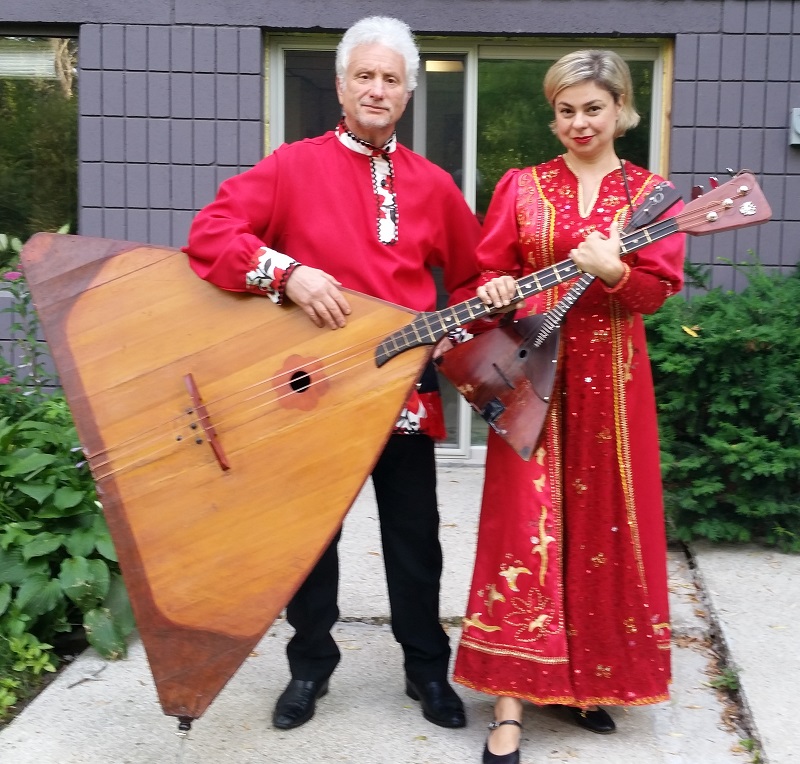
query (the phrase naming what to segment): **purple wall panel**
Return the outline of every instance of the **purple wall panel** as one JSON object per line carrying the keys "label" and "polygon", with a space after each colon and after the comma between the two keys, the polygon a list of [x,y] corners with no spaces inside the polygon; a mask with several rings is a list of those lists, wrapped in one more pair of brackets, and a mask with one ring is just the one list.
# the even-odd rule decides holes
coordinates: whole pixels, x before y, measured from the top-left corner
{"label": "purple wall panel", "polygon": [[218,165],[231,165],[235,166],[239,164],[239,130],[238,123],[230,120],[218,120],[216,124],[215,138],[216,144],[216,160]]}
{"label": "purple wall panel", "polygon": [[189,72],[193,71],[192,67],[193,57],[193,35],[191,27],[171,27],[171,55],[170,62],[172,71],[178,71]]}
{"label": "purple wall panel", "polygon": [[722,53],[720,79],[727,80],[742,81],[744,73],[744,45],[745,39],[743,35],[737,34],[723,34],[721,41],[722,45],[721,52]]}
{"label": "purple wall panel", "polygon": [[170,120],[166,119],[151,119],[148,123],[148,153],[150,163],[156,163],[167,164],[170,160]]}
{"label": "purple wall panel", "polygon": [[194,156],[192,133],[192,120],[172,120],[170,126],[171,130],[170,141],[170,158],[173,163],[178,164],[190,165],[193,164]]}
{"label": "purple wall panel", "polygon": [[718,120],[718,125],[722,127],[740,127],[742,120],[742,82],[720,82],[720,108]]}
{"label": "purple wall panel", "polygon": [[763,82],[744,82],[742,85],[742,99],[743,103],[742,116],[742,123],[743,127],[764,127],[766,103],[766,89]]}
{"label": "purple wall panel", "polygon": [[263,104],[264,83],[261,75],[246,75],[239,78],[239,95],[238,110],[240,118],[257,121],[261,121],[264,115]]}
{"label": "purple wall panel", "polygon": [[741,131],[741,138],[742,142],[739,157],[739,164],[741,168],[748,168],[757,174],[762,172],[764,163],[764,132],[759,129],[749,129]]}
{"label": "purple wall panel", "polygon": [[90,70],[82,69],[80,76],[80,86],[78,92],[80,114],[83,116],[102,114],[102,73],[98,70]]}
{"label": "purple wall panel", "polygon": [[165,72],[170,70],[170,27],[146,27],[147,37],[147,67],[151,73],[158,71]]}
{"label": "purple wall panel", "polygon": [[145,210],[141,209],[129,209],[126,210],[126,239],[135,242],[149,243],[149,230],[148,217]]}
{"label": "purple wall panel", "polygon": [[216,75],[209,73],[197,73],[192,75],[193,103],[192,116],[195,118],[214,119],[216,116],[216,90],[215,85],[216,79]]}
{"label": "purple wall panel", "polygon": [[148,55],[147,32],[146,27],[136,26],[126,26],[124,29],[125,43],[124,41],[125,61],[125,69],[129,71],[145,70],[147,67]]}
{"label": "purple wall panel", "polygon": [[122,208],[126,206],[125,189],[125,175],[126,165],[118,163],[109,163],[107,162],[102,165],[103,187],[103,200],[104,206],[111,208]]}
{"label": "purple wall panel", "polygon": [[216,156],[216,122],[208,120],[197,120],[193,122],[193,134],[192,139],[194,156],[193,159],[195,165],[212,165],[217,161]]}
{"label": "purple wall panel", "polygon": [[771,34],[769,38],[769,42],[767,54],[768,58],[767,73],[767,78],[774,81],[782,82],[791,71],[792,37],[787,34]]}
{"label": "purple wall panel", "polygon": [[149,202],[152,209],[157,210],[169,209],[172,197],[171,192],[171,171],[169,165],[158,165],[150,164],[148,170],[148,182]]}
{"label": "purple wall panel", "polygon": [[125,167],[125,207],[146,210],[148,205],[147,180],[147,164],[127,164]]}
{"label": "purple wall panel", "polygon": [[698,46],[696,59],[697,69],[696,75],[701,79],[706,79],[712,81],[718,81],[720,78],[721,67],[722,47],[720,35],[715,34],[699,35],[698,42]]}
{"label": "purple wall panel", "polygon": [[151,71],[147,77],[147,85],[148,117],[167,117],[171,115],[171,82],[169,74],[165,72]]}
{"label": "purple wall panel", "polygon": [[125,152],[124,157],[126,162],[131,163],[144,163],[148,162],[148,120],[139,118],[128,118],[125,123]]}
{"label": "purple wall panel", "polygon": [[102,207],[104,198],[103,191],[102,173],[103,165],[99,163],[82,163],[79,168],[79,182],[82,193],[81,196],[82,206],[89,207]]}
{"label": "purple wall panel", "polygon": [[239,74],[239,30],[233,28],[221,27],[216,29],[216,43],[214,51],[216,59],[214,71],[221,73]]}
{"label": "purple wall panel", "polygon": [[102,128],[103,122],[101,117],[86,116],[82,119],[80,129],[78,136],[79,145],[78,150],[81,157],[87,162],[98,162],[102,160],[102,152],[103,148],[102,135]]}
{"label": "purple wall panel", "polygon": [[127,117],[147,116],[148,112],[147,95],[148,91],[147,84],[147,73],[140,71],[125,72],[124,79],[125,86],[124,91],[124,109]]}
{"label": "purple wall panel", "polygon": [[240,80],[245,81],[247,77],[229,74],[218,74],[214,82],[216,91],[214,100],[216,109],[215,119],[233,119],[239,112],[239,96]]}
{"label": "purple wall panel", "polygon": [[780,224],[771,221],[758,227],[758,237],[755,251],[759,259],[764,265],[773,266],[777,266],[782,264],[782,244],[781,240],[782,229]]}
{"label": "purple wall panel", "polygon": [[671,111],[672,127],[690,127],[695,124],[696,114],[696,105],[698,88],[698,84],[693,77],[692,81],[675,81],[673,88],[673,98]]}
{"label": "purple wall panel", "polygon": [[789,111],[788,92],[785,83],[781,82],[766,82],[765,105],[763,128],[769,128],[776,127],[783,128],[787,128]]}
{"label": "purple wall panel", "polygon": [[[117,239],[146,229],[153,242],[181,245],[194,210],[210,198],[219,182],[263,157],[264,120],[262,28],[339,31],[363,15],[398,12],[395,5],[387,2],[287,3],[283,0],[143,0],[133,8],[107,0],[94,9],[80,9],[77,0],[39,0],[6,0],[12,9],[46,9],[38,20],[79,22],[93,13],[98,17],[81,28],[81,222]],[[700,0],[680,3],[661,0],[581,0],[581,29],[576,28],[575,13],[564,13],[564,0],[489,0],[459,3],[459,13],[452,13],[453,0],[407,0],[401,14],[418,33],[580,35],[628,34],[639,37],[669,34],[675,39],[670,175],[686,194],[694,182],[708,185],[707,175],[747,166],[760,178],[777,213],[770,234],[690,238],[690,254],[710,261],[725,251],[738,257],[748,242],[786,250],[785,226],[800,219],[800,204],[784,204],[784,199],[800,199],[800,149],[787,146],[788,109],[800,106],[800,45],[792,45],[791,31],[800,32],[800,5],[789,0]],[[137,214],[119,215],[124,205]]]}
{"label": "purple wall panel", "polygon": [[103,70],[101,74],[102,100],[102,112],[104,116],[123,116],[125,112],[124,105],[124,74],[120,71],[113,71]]}
{"label": "purple wall panel", "polygon": [[125,150],[125,120],[122,118],[105,118],[102,123],[103,127],[103,161],[108,164],[113,163],[118,163],[124,160]]}
{"label": "purple wall panel", "polygon": [[739,159],[741,135],[739,130],[730,128],[726,129],[718,129],[718,141],[716,161],[717,168],[721,172],[728,167],[736,169],[739,164]]}
{"label": "purple wall panel", "polygon": [[716,127],[719,123],[719,107],[721,87],[718,81],[702,81],[695,84],[697,92],[697,109],[694,124],[698,127]]}
{"label": "purple wall panel", "polygon": [[198,27],[193,30],[193,56],[192,69],[196,72],[207,72],[212,73],[216,71],[216,30],[212,27]]}
{"label": "purple wall panel", "polygon": [[782,231],[782,237],[781,264],[785,266],[796,266],[800,261],[800,222],[786,222],[781,225]]}

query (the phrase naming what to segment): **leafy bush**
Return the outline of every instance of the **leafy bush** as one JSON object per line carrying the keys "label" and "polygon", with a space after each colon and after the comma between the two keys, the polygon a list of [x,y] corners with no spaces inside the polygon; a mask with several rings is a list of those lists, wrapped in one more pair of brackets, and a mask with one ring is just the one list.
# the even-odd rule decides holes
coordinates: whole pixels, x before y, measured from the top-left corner
{"label": "leafy bush", "polygon": [[126,638],[135,626],[112,541],[95,492],[93,479],[81,453],[77,435],[67,403],[45,371],[43,342],[38,338],[38,323],[22,273],[16,267],[19,242],[0,235],[0,261],[13,270],[0,274],[0,312],[10,314],[12,339],[0,355],[0,719],[41,671],[54,671],[58,660],[54,647],[65,635],[83,631],[86,640],[105,658],[122,657],[126,651]]}
{"label": "leafy bush", "polygon": [[798,317],[800,302],[800,268],[789,277],[771,273],[753,259],[737,267],[748,276],[747,287],[738,294],[716,288],[689,300],[673,296],[657,314],[647,317],[648,339],[658,402],[666,508],[675,535],[684,542],[701,536],[712,541],[765,543],[789,551],[800,551],[800,396],[796,393],[800,371],[800,335]]}

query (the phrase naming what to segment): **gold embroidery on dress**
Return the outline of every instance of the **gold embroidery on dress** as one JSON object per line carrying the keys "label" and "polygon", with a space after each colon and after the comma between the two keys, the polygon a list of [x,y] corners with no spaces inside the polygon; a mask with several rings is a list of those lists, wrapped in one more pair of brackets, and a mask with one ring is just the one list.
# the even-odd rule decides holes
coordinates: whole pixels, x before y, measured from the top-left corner
{"label": "gold embroidery on dress", "polygon": [[468,627],[473,627],[485,632],[493,632],[501,630],[501,626],[494,626],[483,623],[480,619],[481,613],[474,613],[468,618],[462,618],[462,626],[465,631]]}
{"label": "gold embroidery on dress", "polygon": [[591,343],[608,342],[610,338],[610,334],[608,330],[604,329],[598,329],[593,331],[593,335],[590,341]]}
{"label": "gold embroidery on dress", "polygon": [[547,634],[546,627],[552,618],[551,612],[552,604],[549,599],[542,596],[541,592],[535,589],[529,589],[527,600],[520,597],[513,597],[510,603],[511,609],[503,620],[508,625],[517,628],[513,640],[523,642],[530,642],[538,640]]}
{"label": "gold embroidery on dress", "polygon": [[547,516],[547,507],[543,505],[541,509],[539,523],[539,537],[530,539],[534,544],[531,551],[532,555],[539,554],[540,558],[540,566],[539,579],[540,587],[544,585],[546,577],[548,565],[548,545],[556,541],[554,537],[547,534],[546,524]]}
{"label": "gold embroidery on dress", "polygon": [[499,575],[505,578],[509,588],[513,591],[518,592],[517,580],[518,576],[525,573],[530,574],[532,573],[527,567],[519,566],[517,567],[508,567],[505,569],[500,571]]}
{"label": "gold embroidery on dress", "polygon": [[612,673],[611,667],[598,664],[595,670],[595,675],[600,678],[610,678]]}
{"label": "gold embroidery on dress", "polygon": [[484,601],[487,606],[489,615],[492,615],[493,611],[493,606],[495,601],[506,602],[505,596],[501,593],[497,591],[496,585],[492,583],[485,587],[486,596]]}
{"label": "gold embroidery on dress", "polygon": [[588,488],[579,477],[573,483],[573,488],[575,489],[576,493],[581,494],[588,490]]}
{"label": "gold embroidery on dress", "polygon": [[627,345],[628,357],[624,367],[624,379],[626,383],[632,381],[632,369],[634,354],[633,339],[631,335],[629,335],[627,341]]}
{"label": "gold embroidery on dress", "polygon": [[638,631],[634,617],[628,617],[623,621],[623,625],[626,632],[631,634],[639,632]]}
{"label": "gold embroidery on dress", "polygon": [[604,553],[600,552],[599,554],[591,558],[591,560],[595,568],[599,568],[607,562],[607,560]]}
{"label": "gold embroidery on dress", "polygon": [[608,427],[603,427],[596,435],[596,439],[601,442],[608,441],[612,440],[612,436]]}
{"label": "gold embroidery on dress", "polygon": [[537,479],[532,480],[532,483],[536,491],[540,493],[543,491],[546,483],[547,475],[544,473]]}

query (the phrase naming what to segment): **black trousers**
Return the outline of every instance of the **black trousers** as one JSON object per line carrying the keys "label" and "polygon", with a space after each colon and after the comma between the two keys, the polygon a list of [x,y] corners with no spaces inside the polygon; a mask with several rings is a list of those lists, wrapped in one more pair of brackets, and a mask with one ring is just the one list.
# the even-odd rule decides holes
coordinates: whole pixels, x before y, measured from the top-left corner
{"label": "black trousers", "polygon": [[[436,490],[436,471],[433,440],[423,435],[392,435],[372,472],[379,516],[393,633],[403,650],[405,672],[417,683],[446,680],[450,653],[449,640],[439,621],[439,602],[442,555],[438,534],[439,518]],[[286,648],[292,679],[322,681],[330,676],[340,660],[340,652],[330,632],[339,616],[337,600],[339,573],[337,545],[341,535],[340,530],[287,607],[287,619],[296,631]]]}

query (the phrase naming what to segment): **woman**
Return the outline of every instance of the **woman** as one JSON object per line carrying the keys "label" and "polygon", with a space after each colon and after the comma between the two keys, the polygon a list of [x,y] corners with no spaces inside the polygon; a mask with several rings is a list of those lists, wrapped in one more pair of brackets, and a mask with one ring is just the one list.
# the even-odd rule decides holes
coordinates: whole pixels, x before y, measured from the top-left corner
{"label": "woman", "polygon": [[[614,52],[585,50],[571,53],[552,65],[545,78],[544,91],[556,114],[551,126],[566,153],[536,167],[510,170],[498,183],[484,223],[484,237],[478,251],[484,285],[477,290],[483,300],[496,306],[512,304],[515,279],[569,257],[595,281],[567,313],[561,328],[559,368],[547,419],[533,457],[525,462],[496,434],[490,431],[476,563],[454,674],[457,682],[498,697],[483,756],[485,764],[518,763],[523,703],[567,705],[578,724],[601,734],[615,731],[614,719],[600,706],[649,704],[667,700],[670,675],[666,549],[654,394],[641,314],[653,312],[682,287],[684,236],[670,236],[620,260],[620,231],[635,208],[663,178],[618,158],[613,141],[638,123],[628,66]],[[569,283],[528,299],[516,316],[545,312],[564,295]]]}

